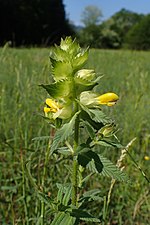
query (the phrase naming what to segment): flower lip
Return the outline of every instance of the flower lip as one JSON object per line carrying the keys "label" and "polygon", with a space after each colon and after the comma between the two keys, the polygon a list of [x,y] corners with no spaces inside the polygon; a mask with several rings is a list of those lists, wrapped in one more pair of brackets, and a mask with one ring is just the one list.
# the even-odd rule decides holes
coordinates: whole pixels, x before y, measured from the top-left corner
{"label": "flower lip", "polygon": [[46,105],[49,107],[45,107],[44,110],[46,112],[54,112],[54,113],[58,111],[60,108],[59,104],[55,101],[49,98],[46,99]]}
{"label": "flower lip", "polygon": [[103,104],[109,106],[113,106],[117,102],[119,98],[117,94],[110,92],[108,93],[106,93],[97,97],[96,98],[97,102],[98,100],[98,104]]}

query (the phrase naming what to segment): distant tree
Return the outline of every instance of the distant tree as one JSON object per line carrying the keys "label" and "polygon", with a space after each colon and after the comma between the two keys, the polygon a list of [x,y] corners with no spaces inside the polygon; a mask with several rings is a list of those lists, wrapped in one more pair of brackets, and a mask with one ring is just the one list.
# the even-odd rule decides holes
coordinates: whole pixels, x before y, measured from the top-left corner
{"label": "distant tree", "polygon": [[59,41],[61,37],[72,34],[73,33],[67,20],[66,17],[62,0],[0,0],[0,45],[3,45],[7,41],[12,41],[14,45],[18,46],[23,45],[50,45]]}
{"label": "distant tree", "polygon": [[114,20],[111,18],[103,22],[100,26],[101,34],[100,33],[100,38],[101,48],[119,48],[121,44],[120,36],[119,35],[115,30],[114,28],[113,30]]}
{"label": "distant tree", "polygon": [[122,9],[118,12],[114,14],[111,18],[113,22],[112,22],[111,26],[111,30],[114,30],[119,36],[121,43],[123,43],[124,39],[125,36],[130,29],[136,24],[140,22],[143,17],[143,15],[141,14],[136,13],[129,10],[127,10],[123,8],[124,9]]}
{"label": "distant tree", "polygon": [[101,20],[102,16],[102,12],[98,7],[93,5],[89,5],[88,7],[87,5],[81,15],[81,21],[84,25],[86,27],[93,25],[97,25]]}
{"label": "distant tree", "polygon": [[137,24],[127,33],[125,40],[128,47],[132,49],[141,50],[150,50],[150,14],[146,16]]}
{"label": "distant tree", "polygon": [[84,25],[84,28],[81,30],[80,31],[78,35],[79,37],[79,41],[82,46],[89,46],[93,48],[98,48],[100,47],[99,42],[100,33],[100,29],[98,24],[100,23],[102,16],[102,11],[96,6],[91,5],[86,7],[85,8],[81,15],[81,20]]}
{"label": "distant tree", "polygon": [[125,9],[121,9],[120,11],[116,13],[111,17],[107,20],[103,22],[100,26],[101,26],[101,44],[102,48],[121,48],[124,44],[124,38],[129,30],[143,18],[143,16]]}
{"label": "distant tree", "polygon": [[96,25],[92,24],[94,25],[89,25],[89,26],[82,29],[78,34],[79,38],[79,43],[80,41],[81,46],[85,47],[90,46],[92,48],[99,48],[101,47],[100,40],[100,27],[97,25]]}
{"label": "distant tree", "polygon": [[122,9],[107,20],[103,21],[104,22],[99,23],[102,15],[102,13],[97,13],[96,8],[89,6],[87,9],[87,6],[82,14],[82,22],[83,22],[85,26],[79,34],[79,39],[81,44],[86,45],[90,45],[91,47],[98,48],[113,48],[117,49],[122,47],[125,46],[125,39],[126,35],[137,23],[137,26],[144,17],[144,15],[135,13],[131,11],[124,9]]}

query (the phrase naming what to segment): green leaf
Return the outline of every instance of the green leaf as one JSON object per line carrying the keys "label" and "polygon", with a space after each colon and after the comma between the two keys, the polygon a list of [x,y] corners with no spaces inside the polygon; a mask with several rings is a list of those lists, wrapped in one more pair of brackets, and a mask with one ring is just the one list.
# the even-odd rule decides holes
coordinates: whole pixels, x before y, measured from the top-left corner
{"label": "green leaf", "polygon": [[101,221],[97,218],[96,218],[87,212],[81,209],[72,209],[71,215],[74,217],[81,219],[79,220],[94,222],[99,222]]}
{"label": "green leaf", "polygon": [[77,112],[72,118],[69,123],[64,124],[60,129],[56,131],[51,147],[51,154],[53,154],[53,152],[57,149],[58,145],[64,141],[73,133],[74,125],[75,125],[75,121],[77,117],[80,112]]}
{"label": "green leaf", "polygon": [[96,142],[92,142],[95,144],[107,147],[110,147],[119,148],[117,149],[122,148],[124,147],[118,142],[115,142],[110,140],[103,139],[101,140]]}
{"label": "green leaf", "polygon": [[70,200],[71,200],[72,192],[72,185],[69,184],[67,188],[66,186],[65,194],[63,198],[63,202],[62,200],[63,205],[67,206]]}
{"label": "green leaf", "polygon": [[[103,165],[103,168],[101,174],[105,176],[110,177],[117,180],[121,181],[128,182],[129,180],[128,176],[115,165],[112,162],[106,158],[99,154],[98,155]],[[89,170],[93,172],[98,173],[97,168],[96,168],[94,163],[92,160],[88,165]]]}
{"label": "green leaf", "polygon": [[103,201],[103,198],[98,195],[102,192],[98,189],[94,189],[89,191],[88,191],[82,194],[84,195],[78,200],[82,202],[97,201]]}
{"label": "green leaf", "polygon": [[57,214],[56,215],[54,219],[51,224],[52,225],[74,225],[76,220],[77,219],[69,215],[71,214],[68,213],[60,212]]}
{"label": "green leaf", "polygon": [[65,206],[67,206],[71,198],[72,190],[72,185],[70,184],[58,184],[57,182],[57,186],[59,190],[58,189],[57,198],[57,202],[60,202],[61,203]]}
{"label": "green leaf", "polygon": [[96,122],[100,123],[100,122],[104,124],[104,125],[108,123],[112,122],[110,118],[103,113],[100,109],[88,109],[87,107],[86,111],[89,115],[91,119],[95,121]]}
{"label": "green leaf", "polygon": [[98,131],[98,130],[104,126],[105,125],[101,122],[99,123],[94,121],[89,115],[86,111],[82,110],[80,116],[81,119],[88,122],[92,127]]}
{"label": "green leaf", "polygon": [[64,98],[70,94],[71,92],[72,94],[72,91],[71,82],[67,80],[63,80],[47,85],[41,84],[40,86],[44,88],[45,90],[46,88],[46,90],[50,96],[56,99],[57,98]]}
{"label": "green leaf", "polygon": [[72,151],[67,147],[60,147],[62,148],[58,148],[57,151],[58,152],[62,154],[63,155],[67,156],[72,155]]}
{"label": "green leaf", "polygon": [[88,163],[92,160],[92,154],[90,153],[92,153],[91,149],[90,151],[84,152],[83,152],[80,154],[78,154],[78,159],[77,157],[78,163],[78,164],[84,167],[86,167]]}
{"label": "green leaf", "polygon": [[79,164],[80,165],[84,167],[86,167],[91,160],[93,159],[95,166],[96,170],[100,173],[101,173],[103,168],[103,164],[102,164],[100,159],[98,155],[96,155],[98,154],[90,150],[89,151],[83,152],[83,150],[80,154],[79,152],[77,159]]}
{"label": "green leaf", "polygon": [[93,158],[96,170],[99,172],[97,173],[101,173],[103,169],[103,165],[100,158],[97,153],[93,152],[94,154],[93,153]]}
{"label": "green leaf", "polygon": [[96,135],[95,133],[95,129],[93,127],[88,121],[84,120],[82,122],[84,125],[91,139],[94,139]]}

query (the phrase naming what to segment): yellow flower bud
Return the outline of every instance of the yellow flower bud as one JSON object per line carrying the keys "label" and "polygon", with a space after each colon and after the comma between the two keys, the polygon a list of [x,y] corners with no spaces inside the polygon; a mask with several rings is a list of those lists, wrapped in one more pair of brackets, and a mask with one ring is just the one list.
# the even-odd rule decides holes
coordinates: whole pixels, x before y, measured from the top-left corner
{"label": "yellow flower bud", "polygon": [[150,157],[148,156],[144,156],[144,158],[146,161],[150,160]]}
{"label": "yellow flower bud", "polygon": [[116,93],[111,93],[110,91],[110,93],[106,93],[97,97],[96,99],[98,103],[99,104],[103,104],[109,106],[114,106],[112,105],[116,104],[117,100],[119,99],[118,95],[114,94]]}

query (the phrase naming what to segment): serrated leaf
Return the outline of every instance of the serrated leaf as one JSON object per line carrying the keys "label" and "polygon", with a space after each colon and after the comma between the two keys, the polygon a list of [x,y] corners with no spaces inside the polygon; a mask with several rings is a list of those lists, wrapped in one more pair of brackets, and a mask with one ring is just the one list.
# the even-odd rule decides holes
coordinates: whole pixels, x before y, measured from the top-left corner
{"label": "serrated leaf", "polygon": [[51,154],[57,149],[58,145],[64,141],[73,133],[74,125],[75,125],[75,121],[77,117],[80,112],[77,112],[72,118],[69,123],[64,124],[60,129],[56,131],[51,147]]}
{"label": "serrated leaf", "polygon": [[79,220],[94,222],[99,222],[101,221],[97,218],[96,218],[87,212],[81,209],[72,209],[71,215],[74,217],[81,219]]}
{"label": "serrated leaf", "polygon": [[45,90],[46,88],[46,90],[50,96],[56,99],[57,98],[64,98],[69,95],[72,92],[71,89],[72,91],[71,86],[71,82],[67,80],[63,80],[47,85],[41,84],[40,86],[44,88]]}
{"label": "serrated leaf", "polygon": [[98,189],[94,189],[89,191],[88,191],[84,193],[83,194],[83,195],[80,199],[79,201],[83,202],[92,201],[103,201],[103,198],[98,195],[102,192]]}
{"label": "serrated leaf", "polygon": [[58,190],[59,188],[57,195],[57,202],[59,202],[63,204],[65,206],[67,206],[69,201],[70,201],[71,197],[72,189],[72,185],[70,184],[57,184]]}
{"label": "serrated leaf", "polygon": [[103,139],[105,140],[102,140],[95,142],[95,144],[107,147],[112,147],[117,148],[120,149],[118,148],[123,148],[123,147],[120,143],[109,140]]}
{"label": "serrated leaf", "polygon": [[57,151],[63,155],[67,156],[72,155],[72,151],[67,147],[60,147],[62,148],[58,148]]}
{"label": "serrated leaf", "polygon": [[78,159],[77,157],[78,163],[78,164],[84,167],[88,166],[87,165],[92,159],[91,154],[92,156],[91,152],[93,151],[86,151],[88,152],[83,152],[80,154],[78,154]]}
{"label": "serrated leaf", "polygon": [[108,123],[112,122],[110,118],[103,113],[100,109],[89,109],[87,108],[86,112],[89,114],[90,118],[94,120],[96,122],[100,123],[100,122],[104,124],[104,125]]}
{"label": "serrated leaf", "polygon": [[55,217],[53,221],[52,220],[51,225],[74,225],[76,218],[75,218],[71,216],[70,215],[69,213],[59,212]]}
{"label": "serrated leaf", "polygon": [[88,49],[87,49],[83,51],[78,54],[73,60],[72,67],[73,65],[74,70],[77,70],[82,68],[86,62],[88,58],[89,53]]}
{"label": "serrated leaf", "polygon": [[63,198],[63,202],[62,200],[63,205],[67,206],[71,198],[72,192],[72,185],[68,185],[68,186],[65,191],[65,194]]}
{"label": "serrated leaf", "polygon": [[93,128],[94,129],[98,130],[97,131],[105,125],[101,122],[99,123],[94,121],[89,115],[86,111],[85,112],[86,108],[85,106],[85,110],[82,110],[80,116],[81,119],[88,122]]}
{"label": "serrated leaf", "polygon": [[57,196],[57,202],[63,203],[62,202],[62,200],[64,192],[64,188],[62,184],[57,184],[59,183],[56,184],[58,189]]}
{"label": "serrated leaf", "polygon": [[93,127],[88,121],[84,120],[82,122],[84,125],[91,139],[94,139],[96,135],[95,133],[95,129]]}
{"label": "serrated leaf", "polygon": [[[128,176],[115,165],[108,159],[99,154],[98,155],[103,165],[103,168],[101,174],[102,175],[109,177],[110,177],[117,180],[126,182],[130,180],[129,179]],[[98,172],[93,161],[91,161],[88,165],[89,170],[93,172],[98,173]]]}
{"label": "serrated leaf", "polygon": [[100,174],[103,168],[103,164],[102,164],[100,159],[98,155],[96,155],[98,154],[90,150],[89,151],[83,152],[83,150],[80,154],[79,153],[77,158],[79,165],[80,165],[84,167],[86,167],[91,160],[93,159],[93,161],[95,165],[96,170],[97,170]]}

